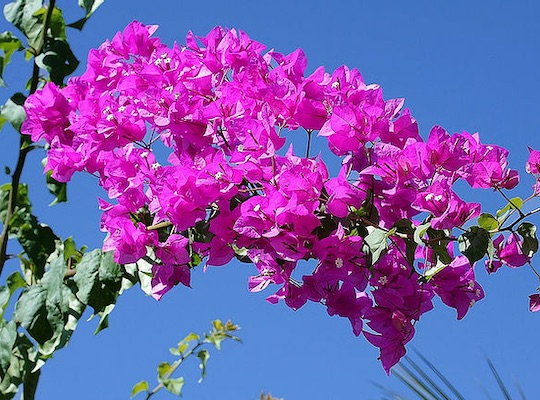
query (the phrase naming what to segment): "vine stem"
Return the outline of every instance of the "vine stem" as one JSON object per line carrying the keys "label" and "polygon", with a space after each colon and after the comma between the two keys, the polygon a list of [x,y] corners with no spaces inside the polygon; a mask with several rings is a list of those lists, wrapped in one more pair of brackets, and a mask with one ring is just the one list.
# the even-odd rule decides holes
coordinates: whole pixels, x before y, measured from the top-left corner
{"label": "vine stem", "polygon": [[[18,192],[20,180],[27,156],[32,149],[26,142],[26,137],[21,134],[19,142],[19,152],[16,167],[12,175],[12,180],[8,198],[8,204],[1,234],[0,235],[0,275],[2,273],[5,263],[9,258],[7,255],[7,247],[9,235],[9,224],[17,205]],[[56,0],[50,0],[47,11],[41,34],[40,48],[35,52],[31,84],[29,94],[35,93],[38,87],[39,81],[39,67],[35,61],[35,57],[42,53],[44,48],[53,11],[55,7]]]}

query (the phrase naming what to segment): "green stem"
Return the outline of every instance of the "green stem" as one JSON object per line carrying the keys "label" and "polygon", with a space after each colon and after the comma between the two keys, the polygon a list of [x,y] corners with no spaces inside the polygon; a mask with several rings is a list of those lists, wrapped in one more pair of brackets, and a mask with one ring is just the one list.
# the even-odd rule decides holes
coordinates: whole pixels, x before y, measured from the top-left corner
{"label": "green stem", "polygon": [[524,213],[520,212],[520,217],[515,221],[506,227],[501,228],[497,231],[499,232],[506,231],[512,231],[515,226],[516,225],[523,220],[528,217],[539,212],[540,212],[540,207],[537,208],[532,210],[526,213]]}
{"label": "green stem", "polygon": [[[0,236],[0,276],[8,258],[7,253],[7,247],[9,235],[9,224],[17,205],[18,192],[20,180],[27,156],[33,147],[27,145],[25,136],[21,135],[19,143],[19,153],[15,170],[12,175],[12,180],[8,200],[8,205],[5,218]],[[35,63],[35,58],[42,53],[45,43],[50,23],[56,0],[50,0],[46,16],[43,27],[41,44],[34,57],[34,62],[30,90],[30,96],[37,90],[39,82],[39,66]]]}
{"label": "green stem", "polygon": [[153,389],[147,393],[146,400],[149,400],[152,396],[165,387],[164,381],[168,380],[179,367],[183,362],[186,359],[195,353],[196,350],[206,343],[204,340],[198,342],[193,348],[186,353],[182,354],[181,358],[175,361],[171,366],[170,371],[165,374],[162,378],[160,383]]}
{"label": "green stem", "polygon": [[524,217],[524,213],[522,212],[520,208],[515,205],[510,198],[508,198],[502,190],[503,189],[498,188],[497,190],[503,197],[503,198],[511,204],[513,208],[517,210],[520,215],[520,217]]}
{"label": "green stem", "polygon": [[309,158],[310,151],[311,145],[311,141],[313,130],[307,129],[309,130],[306,130],[308,138],[307,142],[306,155],[306,156],[304,157]]}

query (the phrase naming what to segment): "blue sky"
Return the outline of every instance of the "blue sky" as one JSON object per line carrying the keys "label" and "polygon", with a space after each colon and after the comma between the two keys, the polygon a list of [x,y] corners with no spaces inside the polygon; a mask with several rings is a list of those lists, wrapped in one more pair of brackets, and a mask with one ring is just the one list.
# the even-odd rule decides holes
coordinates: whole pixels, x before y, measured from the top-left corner
{"label": "blue sky", "polygon": [[[359,69],[368,83],[380,83],[386,99],[403,96],[419,124],[424,138],[433,124],[440,124],[451,132],[479,132],[484,142],[498,144],[510,150],[510,162],[523,176],[517,195],[527,196],[532,181],[524,172],[528,145],[540,149],[539,97],[540,27],[537,21],[540,4],[533,1],[447,2],[419,1],[285,1],[173,1],[109,0],[96,12],[82,32],[70,32],[73,49],[84,65],[87,52],[135,20],[160,26],[157,34],[165,43],[182,42],[189,29],[202,36],[217,25],[243,30],[255,39],[284,54],[302,47],[308,58],[310,71],[323,64],[328,72],[343,64]],[[212,319],[231,319],[240,325],[244,344],[225,343],[221,352],[212,352],[206,381],[197,385],[197,363],[186,364],[184,397],[190,399],[255,399],[262,390],[287,399],[378,399],[382,394],[371,381],[401,389],[395,378],[388,378],[376,358],[379,352],[363,339],[354,337],[347,321],[329,317],[323,307],[312,304],[294,312],[282,304],[272,305],[263,300],[271,293],[251,294],[247,290],[247,279],[254,267],[234,262],[228,266],[195,271],[191,289],[178,286],[157,303],[135,287],[122,296],[110,319],[110,328],[94,337],[95,321],[81,322],[69,346],[44,367],[37,398],[128,399],[132,385],[143,378],[154,382],[157,363],[169,359],[168,349],[189,332],[207,330]],[[411,345],[428,357],[461,389],[466,398],[484,398],[481,382],[495,395],[495,385],[484,359],[488,354],[510,387],[518,381],[530,398],[537,392],[537,360],[540,354],[536,344],[540,315],[528,313],[528,296],[539,284],[529,269],[502,270],[489,278],[479,264],[476,270],[487,297],[475,305],[463,321],[456,321],[455,312],[440,303],[417,324],[417,333]],[[64,237],[72,235],[77,243],[100,248],[104,235],[99,230],[99,214],[96,197],[105,195],[91,178],[77,175],[69,189],[70,203],[49,208],[41,177],[37,173],[42,155],[33,152],[22,180],[35,183],[32,194],[37,215]],[[468,191],[466,197],[483,201],[486,212],[504,205],[496,193]],[[2,132],[1,164],[12,164],[14,149],[13,134]],[[30,66],[23,64],[11,75],[11,87],[0,91],[2,99],[10,95],[18,78],[30,76]],[[75,20],[80,14],[73,2],[58,0],[67,20]],[[8,30],[7,22],[1,22],[0,31]],[[170,398],[169,394],[157,394],[156,399]]]}

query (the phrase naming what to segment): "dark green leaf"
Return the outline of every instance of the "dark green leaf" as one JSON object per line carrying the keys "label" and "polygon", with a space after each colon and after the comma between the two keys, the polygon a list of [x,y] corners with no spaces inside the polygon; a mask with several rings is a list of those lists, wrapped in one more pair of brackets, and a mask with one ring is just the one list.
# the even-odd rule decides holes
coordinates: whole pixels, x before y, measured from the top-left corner
{"label": "dark green leaf", "polygon": [[10,122],[13,127],[19,132],[22,124],[26,118],[26,114],[23,106],[26,98],[22,93],[15,93],[11,98],[7,100],[5,104],[0,108],[0,114],[5,120]]}
{"label": "dark green leaf", "polygon": [[54,333],[47,319],[47,309],[46,307],[47,293],[46,289],[40,284],[36,284],[29,287],[25,290],[16,304],[15,313],[15,317],[36,341],[41,344],[52,338]]}
{"label": "dark green leaf", "polygon": [[458,240],[460,252],[467,257],[471,264],[483,258],[487,254],[490,238],[489,232],[482,228],[477,226],[473,226],[466,232],[459,236]]}
{"label": "dark green leaf", "polygon": [[86,15],[81,19],[75,22],[68,25],[68,26],[76,29],[81,30],[86,22],[90,17],[96,10],[105,0],[79,0],[79,6],[85,9]]}
{"label": "dark green leaf", "polygon": [[0,58],[0,86],[5,86],[5,83],[3,79],[3,74],[7,65],[10,63],[12,55],[15,51],[19,51],[24,48],[20,40],[16,37],[10,32],[4,32],[0,34],[0,48],[3,52],[3,54]]}
{"label": "dark green leaf", "polygon": [[63,282],[66,266],[61,252],[57,252],[51,256],[47,271],[40,282],[30,286],[23,291],[15,307],[15,317],[27,331],[39,344],[40,352],[44,355],[52,354],[56,348],[64,345],[69,338],[70,332],[66,333],[65,328],[70,315],[70,303],[73,298],[71,291]]}
{"label": "dark green leaf", "polygon": [[499,226],[499,221],[492,215],[488,213],[482,213],[478,218],[478,225],[482,228],[488,231],[496,230]]}
{"label": "dark green leaf", "polygon": [[518,234],[523,237],[522,250],[524,255],[530,258],[537,252],[539,247],[539,243],[536,234],[536,226],[528,222],[522,222],[519,226],[517,230]]}
{"label": "dark green leaf", "polygon": [[429,238],[429,245],[435,253],[437,260],[441,261],[443,264],[448,265],[453,259],[448,250],[448,245],[450,241],[446,232],[442,230],[436,230],[430,227],[426,232]]}
{"label": "dark green leaf", "polygon": [[[24,219],[23,224],[15,226],[14,232],[21,246],[35,267],[34,274],[38,279],[43,275],[44,267],[48,257],[55,249],[58,238],[49,226],[38,223],[37,219],[32,215],[23,215]],[[13,216],[20,217],[20,213]]]}
{"label": "dark green leaf", "polygon": [[178,378],[172,379],[167,379],[163,381],[163,383],[166,389],[171,393],[178,396],[182,396],[181,395],[182,388],[184,384],[184,380],[183,376]]}
{"label": "dark green leaf", "polygon": [[[34,266],[33,273],[38,280],[43,274],[46,261],[49,255],[54,252],[58,238],[48,226],[39,223],[36,217],[31,214],[32,208],[28,196],[28,186],[20,183],[17,195],[17,202],[15,210],[10,221],[10,235],[18,240],[21,246],[31,262]],[[11,184],[5,184],[0,189],[0,219],[5,220],[6,213],[8,206],[9,193],[11,189]]]}
{"label": "dark green leaf", "polygon": [[204,350],[200,350],[197,354],[197,356],[201,361],[199,367],[201,370],[201,377],[198,382],[200,383],[205,379],[206,375],[206,368],[207,362],[210,357],[210,353],[206,349],[202,349]]}
{"label": "dark green leaf", "polygon": [[52,206],[62,202],[67,202],[67,184],[64,182],[60,182],[52,177],[52,171],[47,171],[46,176],[46,181],[47,187],[50,193],[54,196],[54,200],[48,206]]}
{"label": "dark green leaf", "polygon": [[105,311],[107,307],[115,302],[121,288],[122,278],[122,271],[120,266],[114,262],[112,253],[103,253],[98,249],[91,252],[85,253],[76,268],[77,270],[74,279],[78,289],[76,294],[78,299],[85,304],[87,304],[93,308],[95,314]]}
{"label": "dark green leaf", "polygon": [[79,62],[73,53],[68,43],[62,39],[55,39],[47,42],[44,50],[35,60],[38,66],[48,71],[52,82],[60,86],[63,85],[64,78],[74,72],[77,67]]}
{"label": "dark green leaf", "polygon": [[133,386],[130,397],[132,398],[138,394],[138,393],[149,390],[149,385],[147,381],[141,381],[139,382]]}
{"label": "dark green leaf", "polygon": [[40,376],[41,370],[38,369],[37,371],[29,373],[24,381],[23,388],[23,392],[21,396],[20,400],[34,400]]}
{"label": "dark green leaf", "polygon": [[394,223],[393,228],[396,228],[396,231],[402,234],[406,234],[408,235],[413,234],[415,229],[412,223],[409,219],[403,218]]}
{"label": "dark green leaf", "polygon": [[11,23],[24,33],[28,40],[30,46],[36,49],[39,47],[39,43],[38,43],[42,29],[42,24],[37,17],[33,16],[43,7],[42,0],[17,0],[4,6],[4,15],[7,21]]}

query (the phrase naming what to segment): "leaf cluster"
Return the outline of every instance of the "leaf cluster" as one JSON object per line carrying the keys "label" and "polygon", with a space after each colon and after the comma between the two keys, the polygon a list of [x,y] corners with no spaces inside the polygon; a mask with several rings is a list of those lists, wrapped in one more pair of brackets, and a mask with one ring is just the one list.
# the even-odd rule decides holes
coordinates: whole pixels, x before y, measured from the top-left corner
{"label": "leaf cluster", "polygon": [[147,400],[163,388],[174,395],[181,396],[184,383],[184,377],[179,377],[173,378],[172,376],[185,360],[194,356],[200,360],[199,367],[201,371],[200,383],[205,379],[206,373],[207,363],[210,357],[210,353],[208,349],[208,344],[219,350],[221,349],[221,343],[226,340],[241,341],[234,333],[240,328],[230,321],[223,323],[220,319],[212,321],[212,329],[200,335],[195,333],[190,333],[180,341],[176,347],[170,348],[170,353],[179,358],[172,363],[166,362],[162,362],[158,365],[157,372],[157,376],[158,384],[151,391],[148,381],[140,381],[132,387],[131,398],[145,391]]}

